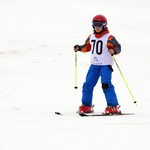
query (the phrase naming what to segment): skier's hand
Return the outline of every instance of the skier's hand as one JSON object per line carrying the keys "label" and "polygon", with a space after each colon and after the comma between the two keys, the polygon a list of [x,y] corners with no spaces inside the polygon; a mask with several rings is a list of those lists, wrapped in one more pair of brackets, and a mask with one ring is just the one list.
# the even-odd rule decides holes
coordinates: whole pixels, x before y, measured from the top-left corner
{"label": "skier's hand", "polygon": [[74,48],[75,53],[76,52],[80,50],[80,49],[79,45],[75,45]]}
{"label": "skier's hand", "polygon": [[114,49],[110,49],[108,50],[111,55],[113,55],[115,53]]}

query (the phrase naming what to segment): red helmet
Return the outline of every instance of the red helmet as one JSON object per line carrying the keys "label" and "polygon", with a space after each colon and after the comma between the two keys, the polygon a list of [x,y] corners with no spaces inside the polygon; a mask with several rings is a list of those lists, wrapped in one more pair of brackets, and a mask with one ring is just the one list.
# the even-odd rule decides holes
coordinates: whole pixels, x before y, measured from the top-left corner
{"label": "red helmet", "polygon": [[97,15],[93,18],[92,22],[102,22],[107,24],[107,20],[105,16],[101,15]]}

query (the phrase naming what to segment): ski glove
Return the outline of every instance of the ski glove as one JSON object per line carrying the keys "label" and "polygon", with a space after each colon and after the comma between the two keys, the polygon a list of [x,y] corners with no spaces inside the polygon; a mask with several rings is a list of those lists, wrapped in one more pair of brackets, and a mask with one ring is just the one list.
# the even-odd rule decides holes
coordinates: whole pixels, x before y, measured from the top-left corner
{"label": "ski glove", "polygon": [[79,45],[75,45],[74,48],[75,53],[76,52],[80,50],[80,46]]}

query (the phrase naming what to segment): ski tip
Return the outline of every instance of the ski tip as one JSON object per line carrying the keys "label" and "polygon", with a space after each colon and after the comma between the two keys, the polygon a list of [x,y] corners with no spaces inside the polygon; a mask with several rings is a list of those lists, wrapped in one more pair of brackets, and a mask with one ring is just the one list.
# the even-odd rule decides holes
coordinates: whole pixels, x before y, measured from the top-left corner
{"label": "ski tip", "polygon": [[55,112],[56,115],[63,115],[59,112]]}

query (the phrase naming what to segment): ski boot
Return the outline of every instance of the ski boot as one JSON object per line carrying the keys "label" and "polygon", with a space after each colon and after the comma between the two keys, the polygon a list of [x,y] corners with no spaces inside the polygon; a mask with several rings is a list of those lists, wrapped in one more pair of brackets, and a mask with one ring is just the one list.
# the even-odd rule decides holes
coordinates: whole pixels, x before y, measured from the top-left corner
{"label": "ski boot", "polygon": [[94,108],[93,110],[94,105],[90,106],[82,105],[78,108],[80,109],[76,112],[80,113],[81,112],[86,113],[90,113],[94,112]]}
{"label": "ski boot", "polygon": [[119,104],[118,106],[107,106],[105,110],[102,114],[107,114],[105,115],[114,114],[121,114],[121,110],[118,108],[120,108]]}

